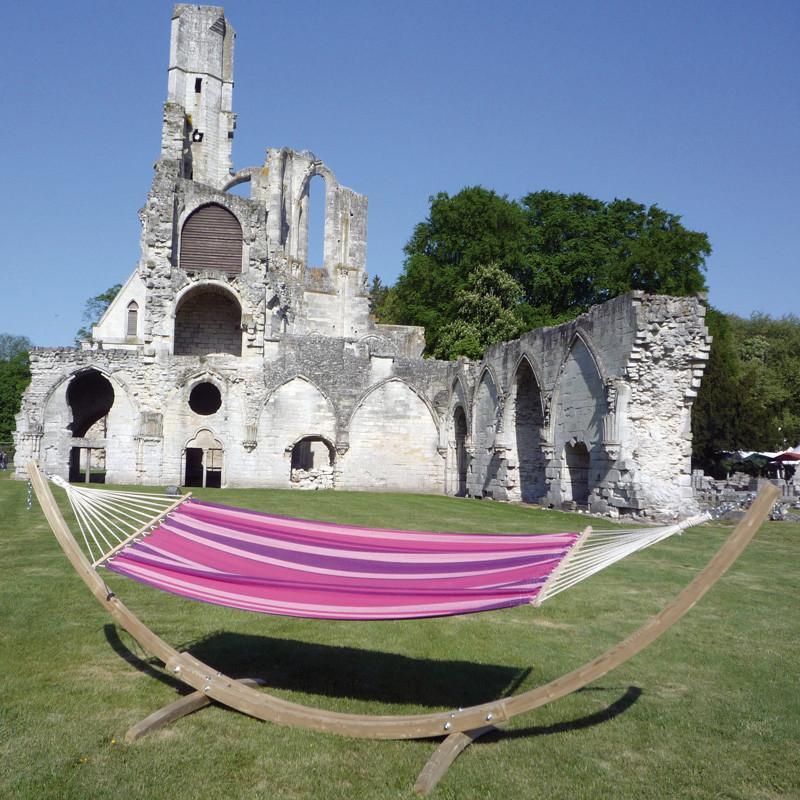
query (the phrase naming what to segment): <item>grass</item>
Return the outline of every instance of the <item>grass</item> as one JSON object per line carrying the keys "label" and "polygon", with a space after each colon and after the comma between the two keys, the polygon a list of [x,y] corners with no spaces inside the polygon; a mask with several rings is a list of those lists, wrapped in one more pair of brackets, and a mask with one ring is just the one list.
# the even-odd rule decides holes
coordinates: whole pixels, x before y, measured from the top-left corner
{"label": "grass", "polygon": [[[95,602],[62,555],[37,505],[27,512],[25,483],[5,480],[0,483],[0,793],[3,798],[242,798],[409,798],[416,775],[435,747],[433,741],[373,742],[282,728],[212,706],[130,746],[120,743],[127,728],[183,691]],[[510,723],[502,733],[480,740],[460,757],[433,793],[433,798],[779,798],[800,797],[796,750],[800,736],[799,661],[800,621],[800,524],[768,523],[735,566],[693,611],[653,646],[593,686]],[[704,526],[629,559],[535,610],[528,608],[436,620],[372,623],[329,622],[268,617],[193,603],[114,576],[113,586],[122,599],[165,639],[230,674],[264,677],[277,695],[324,708],[369,713],[401,713],[464,706],[538,685],[586,661],[640,625],[683,587],[719,546],[730,527]],[[253,490],[196,493],[229,504],[359,524],[473,531],[548,531],[581,528],[586,518],[523,507],[432,496]]]}

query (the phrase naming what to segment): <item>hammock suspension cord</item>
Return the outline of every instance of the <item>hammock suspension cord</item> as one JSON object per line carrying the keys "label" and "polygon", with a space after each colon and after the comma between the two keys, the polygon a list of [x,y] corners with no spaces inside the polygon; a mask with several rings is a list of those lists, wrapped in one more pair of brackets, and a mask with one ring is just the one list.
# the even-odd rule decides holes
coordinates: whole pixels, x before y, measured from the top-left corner
{"label": "hammock suspension cord", "polygon": [[105,490],[74,486],[57,475],[49,479],[65,491],[72,507],[93,567],[100,566],[116,552],[154,528],[167,513],[189,498],[190,494],[177,497],[160,494]]}

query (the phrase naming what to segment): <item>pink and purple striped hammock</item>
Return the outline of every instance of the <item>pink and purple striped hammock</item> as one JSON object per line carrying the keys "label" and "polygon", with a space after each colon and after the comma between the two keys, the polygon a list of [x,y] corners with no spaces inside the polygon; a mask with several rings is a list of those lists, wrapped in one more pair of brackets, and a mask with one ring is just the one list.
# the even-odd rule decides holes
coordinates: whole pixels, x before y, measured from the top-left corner
{"label": "pink and purple striped hammock", "polygon": [[[697,522],[691,520],[666,528],[649,528],[638,531],[593,531],[530,535],[432,533],[413,531],[374,529],[284,517],[193,500],[77,487],[57,481],[66,488],[92,559],[99,548],[100,556],[93,564],[171,593],[214,604],[278,615],[344,620],[378,620],[457,615],[540,602],[619,559]],[[125,525],[138,528],[133,535],[125,536]]]}

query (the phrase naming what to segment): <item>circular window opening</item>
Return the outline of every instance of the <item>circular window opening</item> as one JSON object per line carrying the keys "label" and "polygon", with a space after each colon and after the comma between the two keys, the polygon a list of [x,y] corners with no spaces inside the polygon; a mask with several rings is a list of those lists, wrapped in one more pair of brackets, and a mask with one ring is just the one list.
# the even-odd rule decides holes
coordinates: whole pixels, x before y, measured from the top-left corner
{"label": "circular window opening", "polygon": [[199,384],[192,389],[189,398],[189,405],[192,411],[200,415],[210,415],[215,413],[221,407],[222,401],[221,394],[217,386],[209,382]]}

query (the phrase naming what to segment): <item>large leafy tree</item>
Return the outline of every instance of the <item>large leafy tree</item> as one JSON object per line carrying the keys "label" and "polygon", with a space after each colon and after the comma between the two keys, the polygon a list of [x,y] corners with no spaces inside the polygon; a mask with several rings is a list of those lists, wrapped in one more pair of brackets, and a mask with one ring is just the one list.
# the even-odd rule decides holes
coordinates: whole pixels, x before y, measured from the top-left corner
{"label": "large leafy tree", "polygon": [[800,319],[793,315],[775,319],[763,314],[754,314],[749,320],[710,309],[707,316],[708,327],[714,338],[706,371],[693,410],[693,460],[695,466],[720,476],[727,470],[719,458],[722,451],[745,450],[777,451],[800,443]]}
{"label": "large leafy tree", "polygon": [[417,225],[405,249],[406,257],[403,272],[392,290],[386,305],[386,322],[425,326],[429,353],[436,351],[441,327],[456,320],[459,308],[459,293],[467,288],[470,275],[479,266],[494,263],[513,276],[523,257],[525,237],[525,219],[521,208],[508,199],[480,186],[464,190],[453,197],[444,192],[430,198],[430,212],[427,219]]}
{"label": "large leafy tree", "polygon": [[583,195],[542,191],[528,194],[518,202],[481,187],[469,187],[451,197],[443,192],[431,198],[429,218],[417,225],[405,249],[404,270],[383,306],[385,322],[425,325],[429,353],[443,352],[438,340],[445,325],[464,319],[460,293],[466,289],[474,269],[493,262],[517,281],[523,294],[517,312],[527,328],[570,320],[593,305],[633,289],[683,296],[703,290],[705,261],[711,250],[706,234],[685,229],[678,216],[653,205],[648,207],[630,200],[615,200],[608,203]]}

